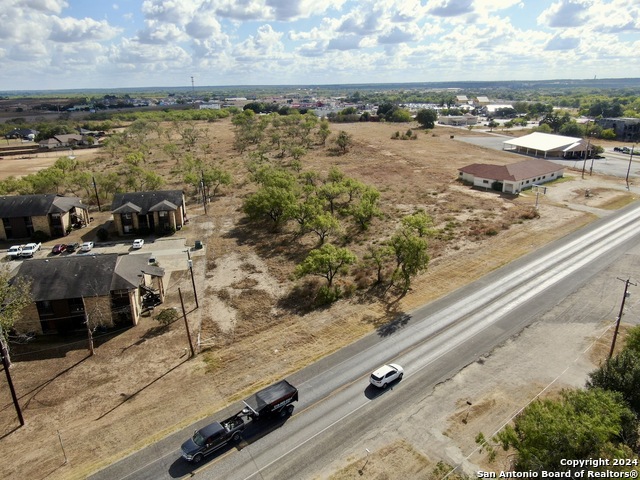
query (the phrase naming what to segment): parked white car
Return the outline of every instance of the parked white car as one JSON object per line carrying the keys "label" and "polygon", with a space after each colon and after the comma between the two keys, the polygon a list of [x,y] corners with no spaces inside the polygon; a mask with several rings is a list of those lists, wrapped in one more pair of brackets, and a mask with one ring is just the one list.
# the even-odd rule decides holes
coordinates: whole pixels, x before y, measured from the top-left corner
{"label": "parked white car", "polygon": [[373,372],[370,377],[370,383],[374,386],[381,388],[386,389],[389,384],[397,380],[401,380],[404,372],[402,366],[395,364],[387,364],[389,365],[384,365]]}
{"label": "parked white car", "polygon": [[19,245],[14,245],[16,246],[11,246],[7,251],[7,257],[10,259],[16,259],[20,257],[23,249],[23,246]]}
{"label": "parked white car", "polygon": [[20,257],[31,258],[41,247],[41,243],[29,243],[23,246],[20,256],[22,256]]}
{"label": "parked white car", "polygon": [[139,249],[143,247],[144,243],[144,239],[137,239],[133,241],[132,248],[135,249]]}
{"label": "parked white car", "polygon": [[80,251],[83,252],[89,252],[93,248],[94,244],[93,242],[88,241],[81,244]]}

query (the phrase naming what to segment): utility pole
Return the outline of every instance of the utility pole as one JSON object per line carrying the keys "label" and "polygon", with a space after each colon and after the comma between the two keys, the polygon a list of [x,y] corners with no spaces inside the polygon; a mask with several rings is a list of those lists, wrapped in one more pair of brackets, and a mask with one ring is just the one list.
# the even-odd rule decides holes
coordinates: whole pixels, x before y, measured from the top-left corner
{"label": "utility pole", "polygon": [[589,152],[590,142],[590,138],[588,134],[589,128],[589,120],[586,125],[586,127],[585,132],[588,138],[588,142],[587,147],[584,158],[583,166],[582,171],[581,178],[584,179],[584,176],[586,167],[586,163]]}
{"label": "utility pole", "polygon": [[99,213],[101,210],[101,206],[97,189],[96,181],[94,175],[92,178],[95,195]]}
{"label": "utility pole", "polygon": [[94,346],[92,332],[89,322],[89,314],[87,313],[87,309],[85,299],[86,298],[82,297],[83,306],[85,314],[85,323],[87,330],[88,338],[88,342],[89,356],[93,356],[94,354]]}
{"label": "utility pole", "polygon": [[[625,301],[628,295],[628,287],[630,284],[636,286],[637,284],[630,282],[630,279],[625,280],[625,285],[624,292],[619,313],[616,322],[615,330],[613,336],[611,347],[608,358],[611,359],[613,354],[616,342],[618,332],[620,323],[622,318]],[[619,281],[623,279],[618,278]]]}
{"label": "utility pole", "polygon": [[5,341],[4,334],[0,325],[0,354],[2,358],[2,361],[13,401],[20,424],[20,426],[24,426],[25,423],[11,377],[9,369],[11,365],[10,362],[8,350]]}
{"label": "utility pole", "polygon": [[184,305],[182,294],[180,288],[178,288],[178,291],[182,309],[184,321],[191,353],[191,357],[195,356],[195,353],[190,334],[186,312]]}
{"label": "utility pole", "polygon": [[195,108],[195,92],[194,81],[194,77],[192,76],[191,75],[192,93],[192,107]]}
{"label": "utility pole", "polygon": [[201,170],[201,187],[202,193],[203,205],[205,216],[207,213],[207,206],[206,208],[207,201],[205,189],[204,174],[203,170],[202,172]]}
{"label": "utility pole", "polygon": [[633,145],[631,149],[629,161],[628,168],[626,176],[626,187],[628,191],[630,189],[629,180],[630,170],[634,153],[635,147],[635,145]]}
{"label": "utility pole", "polygon": [[190,253],[189,249],[187,249],[188,261],[188,269],[189,267],[191,277],[194,295],[196,306],[196,308],[199,308],[199,306],[197,294],[196,287],[193,270],[193,261],[191,260]]}

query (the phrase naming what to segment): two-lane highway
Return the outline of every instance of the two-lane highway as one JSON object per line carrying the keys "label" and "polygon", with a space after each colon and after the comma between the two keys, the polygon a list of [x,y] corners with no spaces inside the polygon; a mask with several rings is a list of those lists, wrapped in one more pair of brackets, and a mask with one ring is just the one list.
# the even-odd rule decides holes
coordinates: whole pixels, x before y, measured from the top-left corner
{"label": "two-lane highway", "polygon": [[[268,425],[263,433],[256,427],[248,432],[238,449],[230,448],[196,468],[179,459],[179,444],[189,433],[177,434],[150,449],[140,452],[96,475],[94,479],[147,479],[176,478],[188,475],[198,478],[250,479],[296,479],[310,477],[356,439],[373,433],[404,408],[411,408],[429,395],[435,384],[454,375],[461,368],[489,352],[506,339],[516,334],[614,260],[640,239],[640,207],[632,206],[522,258],[445,297],[405,316],[392,334],[382,336],[373,334],[291,376],[290,381],[300,389],[300,400],[293,417],[281,424]],[[405,366],[405,378],[391,390],[382,393],[368,385],[367,376],[377,366],[392,361]],[[224,418],[225,412],[214,418]]]}

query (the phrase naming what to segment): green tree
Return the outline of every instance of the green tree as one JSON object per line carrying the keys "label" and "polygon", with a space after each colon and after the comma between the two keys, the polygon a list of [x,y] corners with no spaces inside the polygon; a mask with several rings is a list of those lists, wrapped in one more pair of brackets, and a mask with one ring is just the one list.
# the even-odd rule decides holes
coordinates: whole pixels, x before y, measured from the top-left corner
{"label": "green tree", "polygon": [[402,289],[404,295],[409,290],[411,282],[411,278],[427,268],[429,260],[427,249],[427,243],[425,239],[416,235],[411,231],[407,229],[403,229],[398,232],[390,239],[389,244],[393,250],[396,261],[396,268],[394,272],[394,279],[398,278],[402,280]]}
{"label": "green tree", "polygon": [[403,226],[407,229],[413,230],[420,237],[427,236],[433,234],[433,220],[427,213],[422,210],[419,210],[414,213],[403,217],[401,221]]}
{"label": "green tree", "polygon": [[492,119],[487,123],[491,131],[495,128],[499,126],[499,123]]}
{"label": "green tree", "polygon": [[433,129],[438,116],[436,111],[432,109],[420,109],[416,115],[416,120],[423,128],[428,129]]}
{"label": "green tree", "polygon": [[382,212],[378,205],[380,194],[374,187],[367,187],[360,197],[360,201],[354,205],[349,210],[349,212],[361,229],[366,230],[369,226],[373,218],[382,216]]}
{"label": "green tree", "polygon": [[589,390],[564,390],[558,400],[545,399],[532,402],[515,418],[514,423],[498,433],[495,438],[506,451],[510,448],[515,450],[515,471],[561,471],[564,467],[561,462],[567,459],[611,458],[612,455],[630,455],[631,451],[622,441],[626,441],[635,444],[636,439],[637,421],[632,411],[627,407],[619,394],[599,389]]}
{"label": "green tree", "polygon": [[322,146],[325,146],[327,138],[329,137],[331,133],[329,125],[329,122],[325,119],[324,119],[320,122],[319,129],[317,135],[321,142]]}
{"label": "green tree", "polygon": [[85,200],[94,197],[93,184],[93,177],[90,171],[83,169],[74,170],[66,175],[67,185],[77,196],[76,190],[82,190]]}
{"label": "green tree", "polygon": [[208,167],[204,169],[203,174],[204,185],[208,188],[213,188],[213,196],[217,195],[218,188],[223,185],[230,185],[232,182],[232,177],[230,173],[224,170],[217,167]]}
{"label": "green tree", "polygon": [[340,131],[336,139],[336,143],[340,150],[344,153],[346,153],[353,142],[352,136],[344,131]]}
{"label": "green tree", "polygon": [[57,168],[62,171],[63,175],[68,173],[76,168],[78,164],[77,160],[69,158],[68,156],[64,156],[57,159],[53,166],[53,167]]}
{"label": "green tree", "polygon": [[333,215],[328,212],[322,212],[309,219],[307,223],[307,228],[317,234],[320,240],[320,243],[324,243],[326,237],[339,231],[340,227],[340,223]]}
{"label": "green tree", "polygon": [[283,168],[275,167],[271,165],[261,165],[252,170],[252,179],[263,186],[268,187],[276,187],[288,189],[292,189],[297,183],[296,176]]}
{"label": "green tree", "polygon": [[640,356],[636,351],[626,348],[617,355],[608,360],[596,370],[590,373],[587,383],[587,388],[599,388],[619,392],[632,410],[638,415],[640,415],[640,390],[637,385],[640,385]]}
{"label": "green tree", "polygon": [[20,277],[12,277],[9,269],[5,267],[0,267],[0,305],[3,305],[0,309],[0,328],[2,337],[0,341],[7,342],[9,334],[13,329],[16,322],[21,318],[23,310],[32,302],[31,295],[31,286],[30,282]]}
{"label": "green tree", "polygon": [[172,161],[177,161],[179,157],[179,150],[177,145],[173,143],[168,143],[163,146],[163,150],[165,154],[166,154],[170,157]]}
{"label": "green tree", "polygon": [[560,127],[559,132],[562,135],[575,137],[579,137],[583,135],[584,129],[574,120],[565,123]]}
{"label": "green tree", "polygon": [[627,336],[625,342],[625,350],[631,350],[635,355],[640,356],[640,326],[635,326],[628,331]]}
{"label": "green tree", "polygon": [[344,195],[347,191],[344,183],[340,182],[328,182],[319,187],[317,191],[318,196],[323,199],[327,201],[332,215],[335,213],[335,206],[336,202],[340,196]]}
{"label": "green tree", "polygon": [[545,124],[549,125],[554,133],[558,133],[563,125],[567,123],[571,120],[570,116],[567,111],[562,115],[560,115],[556,112],[552,112],[545,115],[540,122],[540,125]]}
{"label": "green tree", "polygon": [[383,272],[387,266],[389,261],[394,258],[394,251],[390,246],[386,245],[379,246],[369,245],[367,249],[367,253],[364,258],[365,265],[372,265],[376,271],[376,283],[380,284],[384,281]]}
{"label": "green tree", "polygon": [[33,174],[31,174],[25,177],[25,181],[29,183],[31,187],[31,193],[35,194],[40,193],[60,193],[61,188],[65,185],[66,179],[63,171],[55,167],[50,167]]}
{"label": "green tree", "polygon": [[178,132],[185,146],[190,148],[194,146],[197,142],[203,135],[202,131],[196,127],[196,125],[192,123],[188,123],[187,125],[181,127]]}
{"label": "green tree", "polygon": [[547,124],[542,124],[537,127],[533,128],[533,131],[543,133],[552,133],[552,128]]}
{"label": "green tree", "polygon": [[305,233],[308,229],[308,223],[313,219],[323,213],[323,202],[315,195],[308,195],[308,196],[301,198],[293,209],[291,215],[292,218],[299,224],[301,233]]}
{"label": "green tree", "polygon": [[274,230],[278,230],[283,222],[289,219],[295,211],[297,202],[297,198],[292,189],[273,186],[266,186],[261,188],[255,193],[249,196],[245,201],[243,207],[243,211],[252,219],[258,219],[267,217],[273,221]]}
{"label": "green tree", "polygon": [[308,275],[313,275],[320,276],[326,279],[328,283],[328,287],[331,287],[335,276],[346,271],[349,265],[354,264],[357,259],[355,255],[346,248],[335,247],[331,244],[323,244],[320,248],[310,251],[304,261],[295,268],[295,275],[299,278]]}
{"label": "green tree", "polygon": [[413,119],[409,111],[405,109],[399,108],[395,108],[392,112],[387,114],[386,119],[391,122],[400,123],[411,122]]}

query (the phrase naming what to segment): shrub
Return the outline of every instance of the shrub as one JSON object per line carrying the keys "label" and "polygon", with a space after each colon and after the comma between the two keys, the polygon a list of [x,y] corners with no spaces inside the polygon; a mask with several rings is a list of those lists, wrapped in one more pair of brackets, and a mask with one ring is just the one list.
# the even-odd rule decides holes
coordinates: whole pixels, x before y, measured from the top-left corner
{"label": "shrub", "polygon": [[330,287],[324,284],[318,291],[315,300],[314,304],[316,307],[328,305],[338,300],[342,296],[341,290],[339,286]]}
{"label": "shrub", "polygon": [[97,230],[96,235],[99,240],[103,242],[107,240],[109,236],[109,234],[108,230],[104,228],[101,228]]}
{"label": "shrub", "polygon": [[35,242],[46,242],[51,237],[44,232],[40,230],[36,231],[35,231],[31,237],[32,241]]}
{"label": "shrub", "polygon": [[174,308],[170,308],[164,310],[154,317],[155,320],[162,325],[166,326],[176,321],[179,317],[178,311]]}

